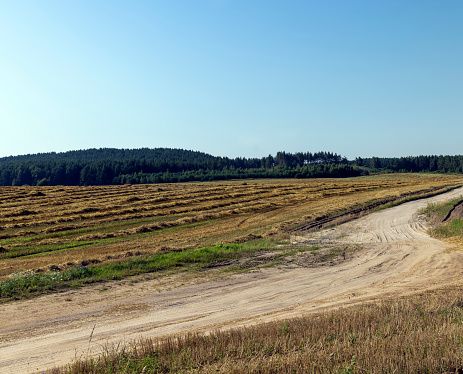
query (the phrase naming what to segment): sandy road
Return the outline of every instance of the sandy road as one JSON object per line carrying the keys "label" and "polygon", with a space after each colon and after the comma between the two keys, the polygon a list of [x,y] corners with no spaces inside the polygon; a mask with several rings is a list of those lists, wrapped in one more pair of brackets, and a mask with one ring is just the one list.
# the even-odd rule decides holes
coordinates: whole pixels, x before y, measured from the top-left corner
{"label": "sandy road", "polygon": [[252,324],[275,319],[296,316],[324,308],[352,303],[393,294],[403,294],[451,283],[462,273],[463,252],[449,250],[447,245],[426,235],[424,222],[416,212],[430,201],[440,201],[463,195],[463,188],[443,195],[400,205],[318,233],[292,238],[293,242],[307,242],[358,243],[364,248],[351,260],[335,266],[323,266],[318,268],[266,269],[205,282],[160,290],[159,280],[146,281],[130,285],[116,286],[103,291],[101,285],[80,290],[41,297],[35,300],[21,301],[0,306],[0,373],[29,373],[99,352],[104,344],[114,342],[127,342],[145,336],[160,336],[192,329],[205,330],[219,327]]}

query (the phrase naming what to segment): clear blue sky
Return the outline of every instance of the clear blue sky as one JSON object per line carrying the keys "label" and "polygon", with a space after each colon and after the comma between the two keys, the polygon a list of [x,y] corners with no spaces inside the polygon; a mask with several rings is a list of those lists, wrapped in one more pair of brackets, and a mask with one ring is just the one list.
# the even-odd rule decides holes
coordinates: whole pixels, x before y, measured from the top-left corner
{"label": "clear blue sky", "polygon": [[89,0],[0,0],[0,156],[106,147],[124,148],[165,147],[197,150],[220,156],[261,157],[281,151],[331,151],[350,158],[376,156],[384,157],[429,154],[463,154],[463,0],[288,0],[153,0],[149,1]]}

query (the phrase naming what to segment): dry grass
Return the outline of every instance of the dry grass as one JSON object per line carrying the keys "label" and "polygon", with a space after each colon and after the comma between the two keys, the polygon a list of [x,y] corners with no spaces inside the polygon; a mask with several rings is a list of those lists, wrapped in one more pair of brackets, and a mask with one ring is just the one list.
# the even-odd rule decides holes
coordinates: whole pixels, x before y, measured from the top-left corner
{"label": "dry grass", "polygon": [[214,332],[209,335],[189,334],[141,341],[123,348],[106,348],[103,355],[95,359],[77,361],[65,368],[56,368],[46,372],[50,374],[67,373],[236,373],[440,373],[454,370],[463,364],[463,285],[403,298],[389,299],[376,303],[362,305],[310,315],[306,317],[271,323],[245,328]]}
{"label": "dry grass", "polygon": [[146,255],[162,250],[191,248],[222,243],[246,241],[249,237],[265,237],[282,234],[293,228],[342,211],[360,207],[369,202],[463,184],[462,176],[399,174],[343,179],[286,180],[148,185],[136,185],[93,187],[0,187],[0,279],[18,271],[32,269],[47,269],[51,266],[65,268],[86,261],[102,263],[120,260],[128,251]]}

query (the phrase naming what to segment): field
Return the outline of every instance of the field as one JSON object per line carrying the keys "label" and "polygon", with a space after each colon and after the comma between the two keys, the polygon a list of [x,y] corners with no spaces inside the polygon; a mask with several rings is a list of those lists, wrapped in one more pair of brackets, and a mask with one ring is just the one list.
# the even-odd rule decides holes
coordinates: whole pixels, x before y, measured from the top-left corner
{"label": "field", "polygon": [[[399,174],[346,179],[284,180],[81,188],[24,187],[3,189],[1,235],[2,270],[0,314],[11,323],[0,325],[0,365],[8,372],[30,372],[76,361],[73,366],[45,372],[82,373],[105,372],[269,372],[360,372],[441,372],[459,367],[461,354],[461,273],[463,258],[461,243],[446,244],[425,234],[428,225],[423,214],[459,217],[463,178],[449,175]],[[439,226],[434,235],[451,240],[459,229],[454,220]],[[142,338],[155,339],[122,348],[121,344]],[[118,269],[107,278],[103,273],[109,269]],[[103,347],[107,355],[85,361],[100,354]],[[120,350],[111,352],[111,343]]]}
{"label": "field", "polygon": [[[81,359],[65,367],[50,369],[51,374],[109,373],[168,372],[199,373],[344,373],[463,373],[463,340],[462,336],[463,312],[462,281],[458,281],[453,285],[410,294],[405,297],[386,297],[373,302],[339,308],[316,313],[308,313],[303,317],[288,319],[228,330],[216,330],[206,335],[192,332],[176,336],[146,339],[135,342],[119,350],[107,345],[98,359]],[[453,249],[457,242],[461,251],[463,235],[463,196],[453,199],[430,203],[420,211],[432,224],[431,235],[443,239],[449,239]],[[449,270],[453,275],[458,272],[458,267]],[[463,256],[453,257],[461,262]],[[348,225],[350,231],[356,226]],[[440,267],[435,262],[432,267]]]}
{"label": "field", "polygon": [[120,262],[133,257],[146,257],[154,253],[201,247],[223,243],[244,242],[257,238],[284,238],[292,229],[316,222],[356,208],[360,210],[368,204],[408,198],[412,195],[428,193],[463,184],[463,177],[419,174],[398,174],[345,179],[278,180],[237,182],[110,186],[98,187],[1,187],[0,195],[0,279],[24,270],[55,271],[82,266],[96,266],[107,263]]}

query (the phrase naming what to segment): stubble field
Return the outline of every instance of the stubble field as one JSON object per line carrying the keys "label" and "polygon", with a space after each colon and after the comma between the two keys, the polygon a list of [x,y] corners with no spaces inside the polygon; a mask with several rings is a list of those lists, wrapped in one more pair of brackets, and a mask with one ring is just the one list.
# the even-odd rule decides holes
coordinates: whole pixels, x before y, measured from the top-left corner
{"label": "stubble field", "polygon": [[[398,174],[346,179],[292,180],[78,188],[26,187],[1,189],[0,250],[4,291],[18,278],[17,286],[21,288],[20,271],[34,268],[33,277],[50,279],[81,271],[89,276],[89,281],[68,282],[71,288],[37,288],[31,283],[31,292],[6,294],[0,305],[3,318],[11,322],[1,326],[1,366],[8,372],[28,372],[67,363],[81,356],[84,360],[49,372],[81,373],[96,372],[198,372],[200,367],[205,372],[257,372],[329,372],[443,372],[458,367],[461,354],[461,300],[454,298],[461,290],[460,277],[463,260],[460,248],[426,236],[425,208],[456,212],[455,198],[461,199],[463,177],[450,175]],[[230,244],[218,247],[231,250],[251,248],[242,264],[269,260],[278,266],[261,266],[225,274],[216,259],[205,258],[188,269],[189,257],[211,252],[211,246],[220,243],[246,242],[254,238],[264,238],[244,244]],[[178,255],[181,259],[179,272],[159,271],[153,267],[133,278],[98,278],[96,271]],[[443,286],[458,287],[443,300],[440,292],[437,298],[414,299],[408,302],[386,300],[379,307],[348,307],[360,303],[433,291]],[[155,338],[152,344],[148,341],[93,359],[101,349],[143,337]],[[450,190],[447,194],[411,202],[368,215],[373,210]],[[234,330],[215,337],[213,330],[255,325],[255,330]],[[323,252],[344,250],[338,262],[323,258]],[[183,333],[192,338],[193,349],[179,336],[165,340],[168,335]],[[414,320],[427,322],[416,326],[416,333],[408,329]],[[204,331],[215,338],[205,347]],[[318,256],[322,263],[312,264],[312,256]],[[359,215],[365,216],[347,223],[340,223]],[[225,345],[234,341],[247,342],[243,345]],[[331,224],[340,224],[322,231],[317,230]],[[308,317],[303,321],[290,319],[296,316]],[[345,249],[357,247],[351,256]],[[216,340],[224,347],[217,352]],[[276,321],[269,327],[260,323]],[[31,300],[18,299],[43,295]],[[298,263],[305,258],[311,263]]]}
{"label": "stubble field", "polygon": [[399,174],[342,179],[274,180],[237,182],[109,186],[95,187],[0,187],[0,279],[23,270],[55,271],[82,265],[89,266],[124,260],[136,256],[147,256],[155,252],[179,250],[223,243],[241,242],[260,237],[283,237],[293,229],[332,217],[356,208],[360,210],[365,206],[438,191],[463,184],[463,178],[459,176]]}

